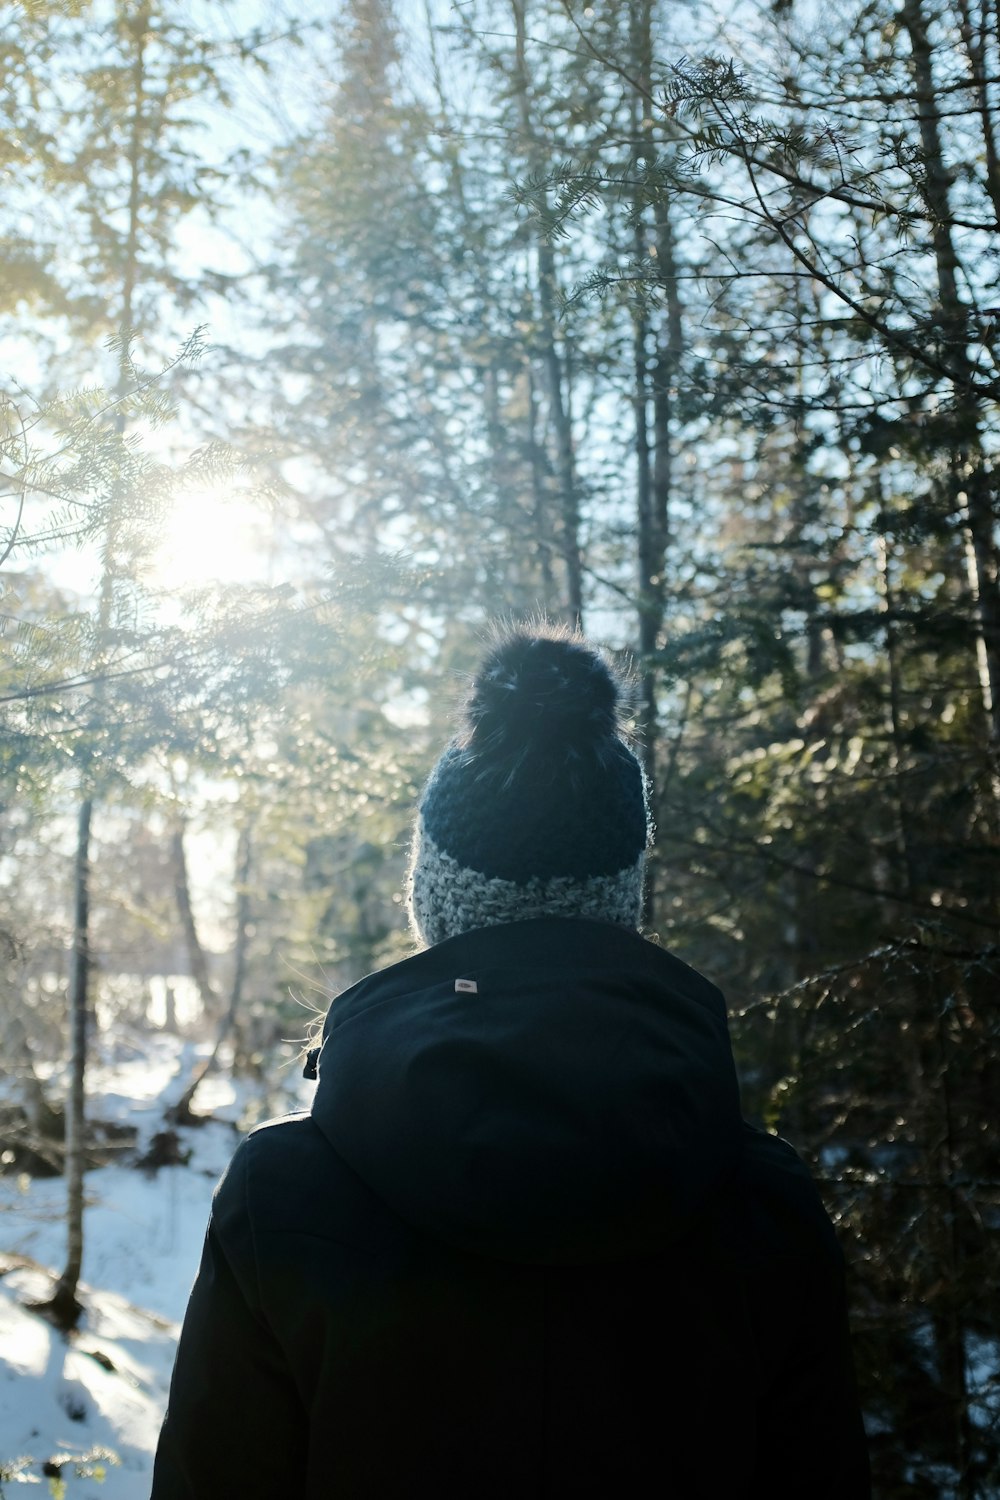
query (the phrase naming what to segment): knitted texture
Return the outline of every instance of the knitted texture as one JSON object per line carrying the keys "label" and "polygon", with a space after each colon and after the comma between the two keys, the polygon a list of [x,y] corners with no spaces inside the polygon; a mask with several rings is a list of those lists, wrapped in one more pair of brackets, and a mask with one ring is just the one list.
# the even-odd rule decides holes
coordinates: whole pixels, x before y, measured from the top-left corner
{"label": "knitted texture", "polygon": [[474,682],[467,706],[465,732],[444,752],[429,780],[421,801],[410,872],[410,913],[415,930],[429,945],[474,928],[547,915],[581,916],[635,928],[639,923],[645,850],[649,839],[649,820],[643,772],[618,728],[619,683],[597,652],[577,636],[519,633],[507,639],[488,656]]}
{"label": "knitted texture", "polygon": [[436,847],[426,833],[419,835],[412,869],[411,910],[414,925],[425,943],[431,945],[476,928],[547,916],[577,917],[611,922],[626,927],[638,927],[642,896],[643,860],[612,874],[597,875],[581,880],[567,876],[533,877],[522,883],[489,876],[463,865]]}

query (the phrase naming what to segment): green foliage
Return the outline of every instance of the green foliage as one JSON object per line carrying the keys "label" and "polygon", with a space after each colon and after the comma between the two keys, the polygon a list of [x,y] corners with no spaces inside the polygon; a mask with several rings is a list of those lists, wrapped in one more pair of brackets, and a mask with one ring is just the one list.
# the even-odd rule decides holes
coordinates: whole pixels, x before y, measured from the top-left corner
{"label": "green foliage", "polygon": [[793,1043],[793,1072],[771,1084],[762,1112],[772,1122],[806,1119],[813,1164],[852,1262],[858,1360],[881,1494],[908,1493],[908,1453],[919,1445],[925,1465],[946,1471],[954,1462],[954,1421],[959,1413],[965,1466],[986,1495],[997,1479],[995,1362],[998,1313],[993,1291],[999,1285],[995,1225],[999,1204],[995,1167],[998,1143],[991,1097],[997,1077],[999,950],[970,931],[961,947],[947,923],[925,923],[908,936],[809,979],[740,1017],[736,1037],[759,1058],[768,1033]]}

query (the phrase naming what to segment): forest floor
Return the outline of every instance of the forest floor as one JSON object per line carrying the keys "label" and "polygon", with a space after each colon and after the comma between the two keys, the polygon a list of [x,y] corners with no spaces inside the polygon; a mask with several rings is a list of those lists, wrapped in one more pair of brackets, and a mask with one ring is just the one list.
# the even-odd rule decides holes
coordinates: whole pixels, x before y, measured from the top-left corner
{"label": "forest floor", "polygon": [[213,1190],[242,1133],[263,1118],[307,1104],[310,1090],[289,1065],[266,1095],[261,1085],[211,1076],[199,1088],[194,1109],[212,1118],[177,1132],[185,1163],[152,1170],[135,1165],[164,1126],[164,1103],[179,1093],[201,1049],[160,1032],[136,1032],[104,1041],[102,1057],[88,1074],[88,1116],[137,1127],[139,1143],[120,1162],[87,1172],[83,1277],[79,1295],[84,1311],[78,1328],[67,1339],[29,1305],[50,1295],[65,1258],[65,1187],[61,1177],[0,1176],[0,1497],[12,1496],[25,1483],[69,1500],[143,1500],[148,1494],[154,1448],[165,1405],[177,1334],[199,1259]]}

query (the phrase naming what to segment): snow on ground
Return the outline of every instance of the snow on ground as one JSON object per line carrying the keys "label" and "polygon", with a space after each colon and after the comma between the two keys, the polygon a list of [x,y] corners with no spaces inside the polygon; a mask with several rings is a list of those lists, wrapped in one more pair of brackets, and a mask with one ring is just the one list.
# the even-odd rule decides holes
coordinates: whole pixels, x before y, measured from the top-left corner
{"label": "snow on ground", "polygon": [[[47,1297],[65,1258],[63,1179],[0,1178],[0,1469],[25,1456],[34,1462],[7,1485],[0,1478],[0,1495],[14,1495],[23,1483],[43,1484],[41,1463],[54,1459],[82,1459],[95,1449],[111,1449],[121,1465],[104,1467],[104,1476],[80,1477],[68,1460],[60,1472],[67,1500],[143,1500],[148,1493],[153,1451],[165,1404],[176,1337],[200,1255],[213,1190],[242,1133],[263,1118],[306,1105],[310,1092],[294,1066],[283,1069],[265,1106],[245,1082],[207,1078],[195,1100],[196,1111],[214,1113],[211,1122],[178,1132],[191,1161],[150,1175],[125,1162],[87,1173],[82,1300],[86,1312],[76,1333],[67,1340],[24,1304]],[[141,1155],[153,1134],[163,1129],[163,1097],[176,1097],[178,1072],[186,1078],[198,1052],[163,1034],[150,1033],[117,1040],[88,1074],[88,1113],[93,1117],[136,1125]]]}
{"label": "snow on ground", "polygon": [[[59,1464],[69,1500],[139,1500],[148,1494],[152,1454],[163,1409],[176,1336],[176,1325],[135,1307],[117,1293],[83,1290],[88,1314],[79,1332],[69,1342],[23,1303],[49,1296],[53,1279],[45,1270],[29,1267],[8,1271],[0,1283],[0,1436],[3,1445],[2,1462],[17,1467],[19,1458],[31,1460],[20,1476],[9,1484],[39,1482],[43,1462]],[[74,1463],[95,1470],[89,1477],[79,1477]],[[107,1450],[120,1462],[115,1466],[104,1457]]]}

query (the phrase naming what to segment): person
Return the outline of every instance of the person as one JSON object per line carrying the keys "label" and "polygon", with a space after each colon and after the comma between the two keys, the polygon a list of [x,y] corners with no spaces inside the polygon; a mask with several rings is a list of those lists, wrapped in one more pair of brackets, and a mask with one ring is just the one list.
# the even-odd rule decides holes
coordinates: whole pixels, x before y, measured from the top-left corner
{"label": "person", "polygon": [[537,628],[509,632],[487,655],[473,683],[461,731],[440,757],[420,800],[410,875],[411,915],[423,949],[340,994],[325,1017],[313,1108],[260,1126],[241,1143],[216,1193],[200,1268],[184,1321],[154,1471],[152,1500],[386,1500],[418,1494],[474,1500],[665,1495],[686,1500],[864,1500],[869,1474],[848,1341],[842,1256],[812,1180],[790,1145],[743,1122],[723,998],[711,982],[638,932],[650,824],[644,775],[621,726],[622,681],[597,650],[576,634]]}

